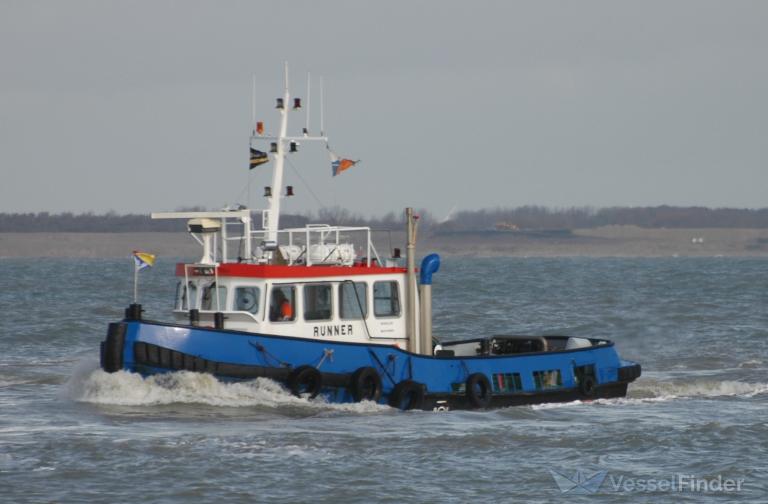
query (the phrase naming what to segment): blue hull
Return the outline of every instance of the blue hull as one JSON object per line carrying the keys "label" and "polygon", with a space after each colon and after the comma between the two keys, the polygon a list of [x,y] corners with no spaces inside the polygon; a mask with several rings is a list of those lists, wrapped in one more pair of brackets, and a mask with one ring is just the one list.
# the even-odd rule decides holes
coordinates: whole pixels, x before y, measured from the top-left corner
{"label": "blue hull", "polygon": [[138,320],[126,320],[110,325],[107,339],[102,346],[102,367],[108,371],[126,370],[146,375],[181,370],[208,372],[224,379],[251,379],[262,376],[290,384],[302,369],[318,376],[317,390],[331,402],[350,402],[355,400],[353,381],[359,379],[358,369],[367,368],[380,388],[373,398],[382,403],[404,408],[434,409],[466,409],[625,396],[628,383],[640,376],[640,365],[619,358],[612,343],[607,341],[587,348],[508,355],[461,356],[427,356],[414,354],[392,346],[340,342],[277,336]]}

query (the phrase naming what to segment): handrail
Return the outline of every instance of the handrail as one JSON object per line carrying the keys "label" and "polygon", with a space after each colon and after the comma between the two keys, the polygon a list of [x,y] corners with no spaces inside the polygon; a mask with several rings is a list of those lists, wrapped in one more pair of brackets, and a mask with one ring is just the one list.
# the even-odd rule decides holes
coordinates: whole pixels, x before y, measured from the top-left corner
{"label": "handrail", "polygon": [[[152,219],[180,219],[205,218],[218,220],[221,225],[219,229],[211,233],[213,259],[214,263],[241,262],[244,258],[248,261],[269,261],[271,252],[262,251],[260,256],[254,256],[251,251],[255,249],[254,239],[266,240],[269,234],[267,229],[252,229],[251,224],[257,212],[247,209],[238,210],[173,212],[152,213]],[[381,264],[381,259],[372,241],[372,231],[370,227],[362,226],[340,226],[321,223],[309,223],[302,227],[282,229],[277,231],[278,243],[301,247],[302,251],[298,257],[304,257],[304,265],[313,265],[308,250],[315,245],[328,245],[331,249],[323,263],[340,251],[339,246],[346,242],[355,248],[362,246],[361,254],[365,253],[366,266],[370,267],[374,259]],[[197,242],[204,246],[203,234],[197,233],[190,233]],[[238,241],[242,242],[240,247],[232,247],[227,245]],[[295,264],[297,257],[289,258],[289,264]],[[358,255],[347,248],[345,254]],[[228,257],[236,251],[237,257]]]}

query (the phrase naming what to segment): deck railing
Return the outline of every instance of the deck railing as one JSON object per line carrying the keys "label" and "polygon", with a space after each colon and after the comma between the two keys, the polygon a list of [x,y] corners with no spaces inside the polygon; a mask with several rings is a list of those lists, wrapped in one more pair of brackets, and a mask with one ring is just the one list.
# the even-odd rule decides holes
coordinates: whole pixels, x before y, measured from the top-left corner
{"label": "deck railing", "polygon": [[[266,211],[241,209],[207,212],[174,212],[154,213],[150,216],[154,219],[209,219],[218,222],[218,226],[211,230],[200,232],[189,231],[194,239],[210,252],[201,262],[225,263],[238,262],[267,264],[281,262],[290,265],[332,264],[336,262],[347,265],[362,258],[369,267],[375,262],[383,264],[371,239],[371,229],[367,227],[334,226],[325,224],[309,224],[304,227],[279,230],[277,242],[268,242],[266,229],[252,230],[252,223],[260,213],[262,225],[266,222]],[[329,253],[324,258],[324,251]]]}

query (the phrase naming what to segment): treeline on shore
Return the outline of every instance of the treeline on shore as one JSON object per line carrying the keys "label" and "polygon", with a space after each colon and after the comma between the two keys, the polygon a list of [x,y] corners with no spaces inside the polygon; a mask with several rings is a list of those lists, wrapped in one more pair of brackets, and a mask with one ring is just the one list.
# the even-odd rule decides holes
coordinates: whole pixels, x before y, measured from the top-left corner
{"label": "treeline on shore", "polygon": [[[510,230],[523,229],[568,229],[591,228],[613,225],[633,225],[646,228],[768,228],[768,208],[755,209],[659,206],[655,207],[627,207],[595,208],[588,207],[554,208],[539,206],[518,207],[460,211],[440,221],[426,210],[418,211],[423,229],[434,231]],[[114,212],[99,214],[89,212],[77,214],[68,212],[60,213],[39,212],[35,213],[0,213],[0,232],[185,232],[185,222],[181,220],[152,220],[148,214],[118,214]],[[401,229],[404,219],[401,213],[391,212],[381,217],[365,217],[338,207],[321,209],[317,214],[284,214],[281,218],[281,227],[302,227],[310,221],[334,225],[368,226],[374,229]]]}
{"label": "treeline on shore", "polygon": [[614,225],[631,225],[647,228],[768,228],[768,208],[754,209],[691,207],[664,206],[651,207],[613,207],[605,208],[577,207],[556,209],[540,206],[526,206],[514,208],[501,208],[486,210],[462,211],[440,226],[447,229],[463,230],[478,229],[574,229],[591,228]]}

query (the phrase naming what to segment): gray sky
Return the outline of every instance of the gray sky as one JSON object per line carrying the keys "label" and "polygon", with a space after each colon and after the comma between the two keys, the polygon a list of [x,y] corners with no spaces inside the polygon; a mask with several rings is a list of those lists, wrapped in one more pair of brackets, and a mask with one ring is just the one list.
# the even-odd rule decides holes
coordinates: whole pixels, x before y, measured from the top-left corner
{"label": "gray sky", "polygon": [[[247,171],[251,75],[256,72],[258,116],[275,129],[277,117],[272,106],[282,87],[282,61],[290,61],[294,95],[306,95],[306,72],[324,76],[326,87],[326,128],[336,152],[364,162],[334,179],[323,147],[307,144],[291,161],[323,205],[340,205],[369,216],[411,205],[429,208],[440,218],[450,210],[531,204],[554,206],[685,205],[768,207],[768,57],[768,3],[757,1],[453,2],[315,2],[22,1],[0,0],[0,211],[153,211],[193,205],[216,207],[249,200],[245,190],[251,176],[253,207],[264,206],[260,188],[269,184],[266,166]],[[316,209],[319,204],[290,166],[285,173],[299,196],[288,201],[288,211]],[[292,114],[294,128],[302,127],[304,115]]]}

